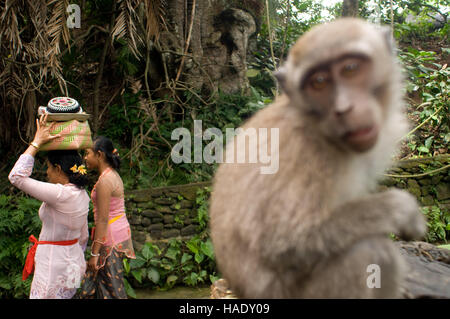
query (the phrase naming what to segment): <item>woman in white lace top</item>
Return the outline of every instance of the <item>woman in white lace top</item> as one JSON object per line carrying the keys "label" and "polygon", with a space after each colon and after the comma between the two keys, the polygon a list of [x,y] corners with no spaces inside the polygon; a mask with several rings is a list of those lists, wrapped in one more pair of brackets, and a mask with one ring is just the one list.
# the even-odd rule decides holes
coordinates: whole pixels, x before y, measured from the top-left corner
{"label": "woman in white lace top", "polygon": [[57,136],[50,135],[49,130],[46,126],[46,117],[42,116],[37,123],[37,130],[34,140],[28,148],[19,158],[9,175],[10,182],[22,191],[43,202],[39,210],[39,216],[42,222],[42,227],[38,240],[34,236],[30,236],[30,241],[35,244],[30,250],[23,273],[23,280],[35,270],[30,292],[30,298],[49,299],[69,299],[74,295],[85,272],[86,264],[84,257],[84,250],[87,244],[88,236],[87,216],[89,209],[89,196],[83,187],[87,182],[81,156],[75,151],[49,151],[47,162],[47,172],[48,182],[43,182],[30,178],[33,168],[35,155],[42,144]]}

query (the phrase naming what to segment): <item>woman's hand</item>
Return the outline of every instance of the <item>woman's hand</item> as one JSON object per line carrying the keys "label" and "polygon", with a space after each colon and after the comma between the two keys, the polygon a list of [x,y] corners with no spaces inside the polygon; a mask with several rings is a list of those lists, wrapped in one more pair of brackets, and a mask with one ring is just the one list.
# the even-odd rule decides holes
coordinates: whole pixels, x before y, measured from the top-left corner
{"label": "woman's hand", "polygon": [[37,128],[33,142],[40,146],[51,140],[52,140],[61,136],[60,134],[54,135],[50,134],[50,130],[52,129],[54,124],[50,125],[51,126],[46,127],[47,121],[48,113],[40,116],[39,121],[37,118],[36,120]]}
{"label": "woman's hand", "polygon": [[95,273],[98,269],[98,256],[91,256],[87,264],[87,269]]}
{"label": "woman's hand", "polygon": [[41,145],[53,139],[57,138],[61,136],[61,134],[53,135],[50,134],[50,130],[52,129],[53,125],[53,124],[48,127],[46,127],[48,113],[43,115],[41,115],[40,119],[36,121],[37,126],[37,130],[33,141],[24,153],[30,155],[34,157],[38,151]]}

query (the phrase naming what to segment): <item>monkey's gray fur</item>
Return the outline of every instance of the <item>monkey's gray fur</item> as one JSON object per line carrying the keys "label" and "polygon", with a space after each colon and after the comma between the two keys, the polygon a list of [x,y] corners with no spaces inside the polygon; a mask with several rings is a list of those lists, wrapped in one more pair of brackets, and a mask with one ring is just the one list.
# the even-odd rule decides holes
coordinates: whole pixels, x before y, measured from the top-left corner
{"label": "monkey's gray fur", "polygon": [[[407,192],[394,189],[378,193],[374,192],[379,177],[391,164],[391,159],[399,140],[407,131],[407,122],[403,111],[401,71],[390,43],[384,32],[372,25],[357,19],[342,19],[312,29],[295,44],[279,77],[285,92],[270,105],[257,113],[243,125],[243,129],[252,128],[279,128],[279,171],[274,174],[260,174],[261,163],[239,163],[221,164],[215,176],[210,208],[211,220],[211,234],[219,270],[239,298],[401,298],[401,283],[405,274],[402,258],[389,238],[391,232],[407,239],[420,238],[426,231],[425,220],[414,197]],[[367,152],[354,152],[337,146],[319,132],[321,122],[305,113],[305,100],[300,91],[300,80],[309,67],[338,55],[346,50],[359,53],[361,49],[373,62],[373,81],[381,90],[376,97],[382,108],[379,119],[379,134],[376,144]],[[369,288],[367,284],[368,268],[372,263],[380,266],[381,288]],[[271,143],[270,136],[265,140],[258,140],[258,148],[264,147]]]}

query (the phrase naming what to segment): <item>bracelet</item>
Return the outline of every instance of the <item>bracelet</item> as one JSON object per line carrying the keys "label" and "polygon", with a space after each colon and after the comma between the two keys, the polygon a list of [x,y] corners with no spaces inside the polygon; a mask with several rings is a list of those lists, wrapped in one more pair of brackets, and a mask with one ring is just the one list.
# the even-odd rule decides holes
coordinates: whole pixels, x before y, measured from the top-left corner
{"label": "bracelet", "polygon": [[97,239],[92,242],[95,243],[96,242],[102,245],[103,245],[106,243],[101,241]]}
{"label": "bracelet", "polygon": [[100,253],[96,254],[93,254],[91,250],[91,252],[90,255],[94,257],[99,257],[100,255]]}
{"label": "bracelet", "polygon": [[38,150],[39,149],[39,145],[35,142],[34,141],[29,144],[34,147]]}

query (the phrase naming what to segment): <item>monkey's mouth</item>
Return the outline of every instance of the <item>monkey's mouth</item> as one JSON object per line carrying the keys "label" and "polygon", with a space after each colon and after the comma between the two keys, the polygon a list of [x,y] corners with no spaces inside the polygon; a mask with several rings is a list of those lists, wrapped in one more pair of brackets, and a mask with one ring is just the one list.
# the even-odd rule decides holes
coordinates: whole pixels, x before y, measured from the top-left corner
{"label": "monkey's mouth", "polygon": [[350,147],[356,151],[363,152],[369,150],[375,143],[377,139],[378,135],[378,129],[374,124],[373,126],[355,129],[356,130],[349,131],[344,135],[344,139],[350,146]]}

